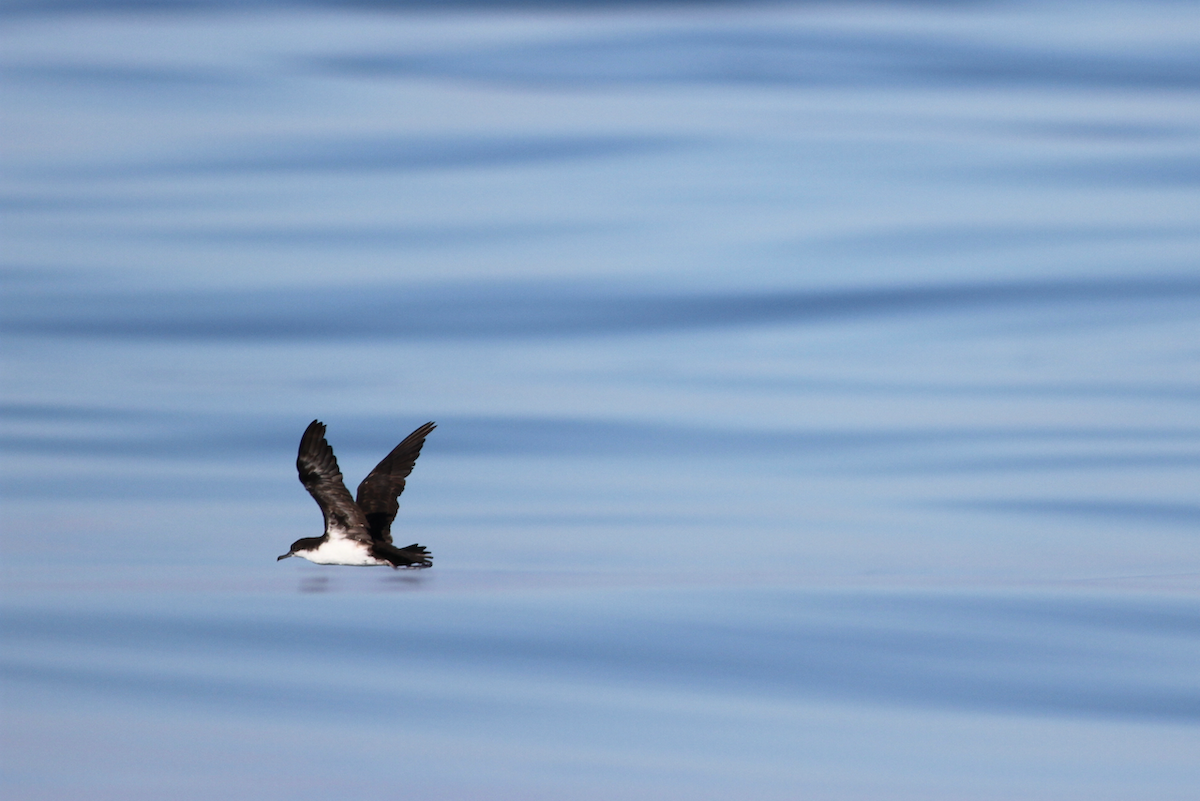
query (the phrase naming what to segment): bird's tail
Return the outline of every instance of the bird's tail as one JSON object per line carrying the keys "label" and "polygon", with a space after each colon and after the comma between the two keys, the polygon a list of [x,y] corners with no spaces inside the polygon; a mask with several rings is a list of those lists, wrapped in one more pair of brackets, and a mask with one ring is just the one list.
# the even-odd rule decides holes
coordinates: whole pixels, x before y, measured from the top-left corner
{"label": "bird's tail", "polygon": [[391,563],[393,567],[399,568],[403,567],[410,568],[427,568],[432,566],[432,556],[424,546],[415,543],[403,548],[397,548],[390,545],[376,544],[374,548],[376,555],[385,559]]}

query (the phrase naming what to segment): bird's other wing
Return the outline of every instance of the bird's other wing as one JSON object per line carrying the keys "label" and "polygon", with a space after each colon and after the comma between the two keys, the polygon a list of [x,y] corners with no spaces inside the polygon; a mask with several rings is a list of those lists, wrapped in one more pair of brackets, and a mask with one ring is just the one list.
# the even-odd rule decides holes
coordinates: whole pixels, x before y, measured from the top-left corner
{"label": "bird's other wing", "polygon": [[398,510],[398,497],[403,492],[406,477],[410,474],[423,446],[426,436],[437,426],[432,421],[416,429],[390,452],[371,472],[357,488],[357,504],[366,517],[371,538],[376,542],[392,543],[390,528]]}
{"label": "bird's other wing", "polygon": [[353,499],[345,485],[333,451],[324,437],[326,426],[315,419],[307,428],[300,442],[297,460],[297,467],[300,480],[319,505],[324,517],[326,534],[335,539],[353,539],[370,545],[371,538],[365,516]]}

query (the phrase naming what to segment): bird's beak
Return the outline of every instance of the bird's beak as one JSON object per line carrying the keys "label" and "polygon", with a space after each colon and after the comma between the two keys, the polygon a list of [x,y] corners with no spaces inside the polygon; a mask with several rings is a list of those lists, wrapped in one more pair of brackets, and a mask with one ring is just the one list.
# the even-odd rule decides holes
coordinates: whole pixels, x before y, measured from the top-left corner
{"label": "bird's beak", "polygon": [[294,556],[294,554],[290,552],[277,557],[277,561],[279,561],[289,557]]}

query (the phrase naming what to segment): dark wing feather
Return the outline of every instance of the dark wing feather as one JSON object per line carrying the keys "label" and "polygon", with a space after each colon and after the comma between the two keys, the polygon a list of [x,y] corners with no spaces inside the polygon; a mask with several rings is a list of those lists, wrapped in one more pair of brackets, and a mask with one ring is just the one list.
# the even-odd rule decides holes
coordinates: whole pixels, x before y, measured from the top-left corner
{"label": "dark wing feather", "polygon": [[406,477],[410,474],[423,446],[426,437],[436,426],[432,421],[415,430],[391,451],[371,472],[357,488],[357,504],[366,517],[371,537],[375,542],[392,543],[390,527],[398,511],[398,497],[403,492]]}
{"label": "dark wing feather", "polygon": [[297,464],[300,480],[319,505],[324,517],[326,534],[334,537],[347,538],[370,544],[371,540],[366,519],[346,488],[333,451],[324,437],[326,426],[315,419],[307,428],[300,443]]}

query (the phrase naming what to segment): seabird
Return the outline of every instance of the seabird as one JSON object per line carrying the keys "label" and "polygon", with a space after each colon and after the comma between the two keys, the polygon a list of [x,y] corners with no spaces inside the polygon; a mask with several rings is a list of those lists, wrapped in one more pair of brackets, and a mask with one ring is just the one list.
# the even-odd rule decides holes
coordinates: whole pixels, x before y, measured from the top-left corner
{"label": "seabird", "polygon": [[325,532],[323,536],[298,539],[277,561],[294,555],[318,564],[423,568],[432,567],[432,557],[426,548],[415,543],[404,548],[393,546],[390,528],[398,509],[398,498],[428,435],[436,426],[432,421],[419,427],[394,448],[357,487],[357,499],[352,498],[345,485],[332,449],[324,437],[326,426],[315,419],[307,428],[300,442],[297,464],[300,481],[317,502],[324,516]]}

